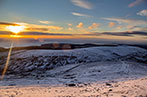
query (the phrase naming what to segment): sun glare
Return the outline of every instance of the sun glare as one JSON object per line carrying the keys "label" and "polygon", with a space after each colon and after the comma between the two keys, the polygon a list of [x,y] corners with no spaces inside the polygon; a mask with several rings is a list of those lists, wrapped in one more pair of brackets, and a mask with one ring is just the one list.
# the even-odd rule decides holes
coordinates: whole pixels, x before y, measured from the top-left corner
{"label": "sun glare", "polygon": [[16,34],[17,34],[22,31],[24,30],[24,26],[8,26],[7,29],[12,32]]}

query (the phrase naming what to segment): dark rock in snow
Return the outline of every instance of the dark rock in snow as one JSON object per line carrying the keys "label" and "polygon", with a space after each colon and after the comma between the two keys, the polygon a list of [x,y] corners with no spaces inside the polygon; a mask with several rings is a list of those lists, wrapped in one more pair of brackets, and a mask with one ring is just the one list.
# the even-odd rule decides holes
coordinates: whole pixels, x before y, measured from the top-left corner
{"label": "dark rock in snow", "polygon": [[108,83],[105,84],[108,86],[112,86],[112,84]]}
{"label": "dark rock in snow", "polygon": [[78,86],[76,84],[72,83],[70,84],[66,84],[66,86],[73,87]]}

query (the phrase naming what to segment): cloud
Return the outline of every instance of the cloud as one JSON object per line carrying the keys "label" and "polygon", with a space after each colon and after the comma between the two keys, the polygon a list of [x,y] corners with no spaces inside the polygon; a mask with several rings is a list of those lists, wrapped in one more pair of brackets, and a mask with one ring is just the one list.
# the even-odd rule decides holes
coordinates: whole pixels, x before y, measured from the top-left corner
{"label": "cloud", "polygon": [[139,12],[136,14],[142,16],[147,16],[147,10],[143,10]]}
{"label": "cloud", "polygon": [[93,5],[91,3],[86,0],[71,0],[72,3],[76,6],[87,9],[92,9],[93,7]]}
{"label": "cloud", "polygon": [[124,28],[130,31],[146,31],[147,33],[147,30],[146,30],[142,28],[147,26],[147,20],[141,20],[135,19],[131,19],[117,18],[103,18],[103,19],[111,21],[115,21],[119,23],[119,24],[123,24],[122,23],[126,25],[121,25],[116,28],[119,29]]}
{"label": "cloud", "polygon": [[32,24],[24,23],[18,23],[18,24],[26,26],[27,29],[42,30],[42,31],[55,30],[62,30],[64,28],[59,26],[55,26],[41,25]]}
{"label": "cloud", "polygon": [[9,30],[7,29],[6,28],[6,27],[11,25],[12,26],[25,26],[24,32],[25,31],[40,31],[38,32],[43,31],[44,32],[52,30],[61,30],[64,28],[59,26],[55,26],[41,25],[32,24],[24,23],[10,23],[4,22],[0,22],[1,27],[0,30],[7,31]]}
{"label": "cloud", "polygon": [[105,32],[101,34],[109,35],[120,36],[131,36],[136,35],[147,36],[147,32],[141,32],[136,31],[132,32],[114,32],[116,33],[112,32]]}
{"label": "cloud", "polygon": [[72,15],[83,17],[92,17],[92,16],[85,14],[80,13],[72,12]]}
{"label": "cloud", "polygon": [[72,26],[72,24],[68,24],[68,26]]}
{"label": "cloud", "polygon": [[127,32],[101,32],[103,33],[95,32],[91,32],[91,34],[86,34],[89,35],[96,36],[105,35],[118,36],[128,36],[133,37],[134,35],[147,36],[147,32],[135,31],[129,32],[125,31]]}
{"label": "cloud", "polygon": [[62,30],[63,28],[64,27],[56,26],[47,26],[47,28],[57,30]]}
{"label": "cloud", "polygon": [[[22,32],[17,34],[20,35],[66,35],[71,36],[73,34],[68,34],[54,33],[46,33],[40,32],[36,32],[32,31],[34,32]],[[15,34],[9,31],[0,31],[0,35],[10,35]]]}
{"label": "cloud", "polygon": [[49,31],[49,29],[47,28],[36,28],[30,27],[25,30],[32,31]]}
{"label": "cloud", "polygon": [[123,28],[123,26],[117,26],[117,27],[115,28],[119,30]]}
{"label": "cloud", "polygon": [[74,30],[70,27],[67,29],[70,31]]}
{"label": "cloud", "polygon": [[145,20],[129,19],[119,18],[103,18],[104,20],[115,21],[119,23],[119,24],[124,23],[134,26],[143,25],[147,25],[147,21]]}
{"label": "cloud", "polygon": [[21,26],[19,24],[13,23],[4,22],[0,22],[0,25],[9,26]]}
{"label": "cloud", "polygon": [[130,29],[134,30],[136,28],[140,28],[140,26],[138,26],[128,25],[125,27],[129,29],[132,30]]}
{"label": "cloud", "polygon": [[113,22],[109,22],[109,27],[112,27],[116,25],[117,24]]}
{"label": "cloud", "polygon": [[43,25],[29,24],[26,23],[25,26],[26,26],[26,30],[31,31],[46,31],[55,30],[59,30],[64,29],[62,27],[58,26],[51,26]]}
{"label": "cloud", "polygon": [[66,34],[54,33],[48,33],[36,32],[21,32],[23,33],[19,33],[19,35],[73,35],[71,34]]}
{"label": "cloud", "polygon": [[128,7],[130,7],[130,8],[135,6],[143,2],[145,0],[135,0],[135,1],[129,4]]}
{"label": "cloud", "polygon": [[53,22],[49,21],[38,21],[42,24],[51,24]]}
{"label": "cloud", "polygon": [[6,35],[15,34],[9,31],[0,31],[0,35]]}
{"label": "cloud", "polygon": [[90,29],[95,29],[99,27],[101,25],[97,23],[93,23],[92,25],[87,28]]}
{"label": "cloud", "polygon": [[84,25],[81,21],[77,26],[78,28],[82,28]]}
{"label": "cloud", "polygon": [[53,30],[60,30],[64,28],[57,26],[46,26],[36,25],[30,26],[32,25],[28,25],[26,29],[28,31],[44,31],[42,32]]}
{"label": "cloud", "polygon": [[132,30],[136,31],[140,31],[147,32],[147,27],[137,27]]}
{"label": "cloud", "polygon": [[138,31],[147,32],[147,27],[135,26],[129,25],[125,27],[127,28],[131,31]]}

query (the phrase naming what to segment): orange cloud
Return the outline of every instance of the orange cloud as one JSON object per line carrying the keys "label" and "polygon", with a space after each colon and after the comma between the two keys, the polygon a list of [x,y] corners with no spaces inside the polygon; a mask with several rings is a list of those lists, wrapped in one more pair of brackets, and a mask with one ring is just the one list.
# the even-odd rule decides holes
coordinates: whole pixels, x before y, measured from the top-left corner
{"label": "orange cloud", "polygon": [[126,28],[130,29],[134,28],[134,26],[130,25],[129,26],[128,24]]}
{"label": "orange cloud", "polygon": [[68,26],[72,26],[72,24],[68,24]]}
{"label": "orange cloud", "polygon": [[97,23],[93,23],[92,25],[87,28],[90,29],[95,29],[99,27],[101,25]]}
{"label": "orange cloud", "polygon": [[34,28],[30,27],[25,30],[32,31],[49,31],[49,29],[47,28]]}
{"label": "orange cloud", "polygon": [[135,26],[142,26],[143,24],[143,26],[147,24],[147,21],[145,20],[131,19],[117,18],[103,18],[104,20],[115,21],[119,23],[119,24],[123,23]]}
{"label": "orange cloud", "polygon": [[70,31],[74,30],[70,27],[67,29]]}
{"label": "orange cloud", "polygon": [[59,26],[54,26],[40,25],[33,24],[23,23],[10,23],[4,22],[0,22],[1,27],[0,30],[7,31],[9,30],[7,29],[6,28],[11,25],[12,26],[17,26],[15,25],[24,26],[25,27],[24,31],[39,31],[46,32],[52,30],[61,30],[64,28]]}
{"label": "orange cloud", "polygon": [[81,21],[77,26],[78,28],[82,28],[84,25]]}
{"label": "orange cloud", "polygon": [[121,30],[123,27],[124,26],[117,26],[117,29]]}
{"label": "orange cloud", "polygon": [[53,26],[41,25],[29,24],[25,24],[26,28],[26,30],[27,30],[31,31],[29,30],[34,31],[44,31],[55,30],[59,30],[64,29],[62,27],[58,26]]}
{"label": "orange cloud", "polygon": [[116,25],[116,23],[112,22],[110,22],[109,25],[109,27],[112,27]]}
{"label": "orange cloud", "polygon": [[64,27],[54,26],[49,26],[46,28],[57,30],[62,30],[63,28]]}
{"label": "orange cloud", "polygon": [[51,24],[53,22],[49,21],[38,21],[42,24]]}

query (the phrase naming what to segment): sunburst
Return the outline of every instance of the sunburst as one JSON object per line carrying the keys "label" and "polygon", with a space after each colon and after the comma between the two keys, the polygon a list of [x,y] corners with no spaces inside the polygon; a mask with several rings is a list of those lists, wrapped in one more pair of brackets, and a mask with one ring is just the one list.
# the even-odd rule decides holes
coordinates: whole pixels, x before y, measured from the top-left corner
{"label": "sunburst", "polygon": [[23,26],[8,26],[7,29],[12,32],[16,34],[17,34],[22,31],[23,31],[25,27]]}

